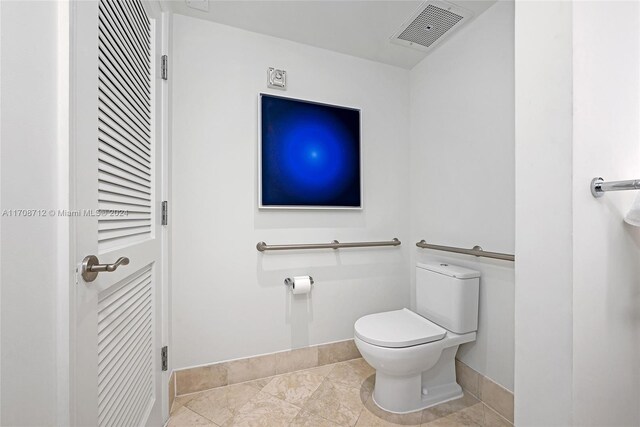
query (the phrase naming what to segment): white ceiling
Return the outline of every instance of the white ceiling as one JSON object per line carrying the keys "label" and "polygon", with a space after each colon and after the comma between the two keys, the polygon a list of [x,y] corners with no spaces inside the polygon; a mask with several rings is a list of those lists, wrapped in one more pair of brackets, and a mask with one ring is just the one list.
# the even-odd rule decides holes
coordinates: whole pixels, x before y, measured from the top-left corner
{"label": "white ceiling", "polygon": [[[326,0],[304,1],[226,1],[212,0],[208,2],[208,11],[201,11],[187,6],[186,0],[166,0],[162,3],[175,13],[208,20],[247,30],[335,51],[409,69],[422,60],[427,54],[421,51],[393,44],[389,40],[393,34],[417,8],[423,1],[372,1]],[[468,0],[449,2],[472,11],[475,18],[491,6],[497,0]],[[207,5],[206,0],[190,0],[194,3]]]}

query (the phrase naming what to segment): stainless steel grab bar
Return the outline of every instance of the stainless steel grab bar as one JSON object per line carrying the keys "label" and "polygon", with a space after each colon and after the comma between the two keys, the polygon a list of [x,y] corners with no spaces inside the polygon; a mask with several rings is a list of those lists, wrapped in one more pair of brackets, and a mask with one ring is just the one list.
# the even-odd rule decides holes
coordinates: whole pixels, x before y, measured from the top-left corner
{"label": "stainless steel grab bar", "polygon": [[256,249],[261,252],[275,250],[289,250],[312,249],[332,249],[349,248],[372,247],[393,246],[397,246],[401,245],[401,241],[396,238],[391,239],[393,240],[387,241],[358,242],[342,243],[336,240],[335,240],[330,243],[306,244],[269,245],[264,242],[257,242]]}
{"label": "stainless steel grab bar", "polygon": [[603,178],[597,177],[592,179],[590,186],[591,191],[592,195],[596,198],[602,197],[606,191],[640,190],[640,180],[636,180],[616,181],[605,182]]}
{"label": "stainless steel grab bar", "polygon": [[425,239],[416,243],[417,247],[442,251],[471,255],[478,257],[484,257],[503,260],[511,261],[515,261],[515,256],[511,254],[500,253],[494,252],[484,251],[481,247],[476,245],[471,249],[460,248],[447,246],[437,245],[426,243]]}

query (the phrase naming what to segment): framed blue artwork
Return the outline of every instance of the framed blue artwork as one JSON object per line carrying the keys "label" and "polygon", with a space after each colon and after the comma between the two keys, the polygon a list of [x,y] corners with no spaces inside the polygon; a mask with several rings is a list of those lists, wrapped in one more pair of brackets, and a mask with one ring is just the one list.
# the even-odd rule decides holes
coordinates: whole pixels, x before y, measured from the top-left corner
{"label": "framed blue artwork", "polygon": [[360,109],[350,108],[264,94],[260,94],[259,105],[260,116],[259,166],[259,208],[316,209],[362,209],[361,140]]}

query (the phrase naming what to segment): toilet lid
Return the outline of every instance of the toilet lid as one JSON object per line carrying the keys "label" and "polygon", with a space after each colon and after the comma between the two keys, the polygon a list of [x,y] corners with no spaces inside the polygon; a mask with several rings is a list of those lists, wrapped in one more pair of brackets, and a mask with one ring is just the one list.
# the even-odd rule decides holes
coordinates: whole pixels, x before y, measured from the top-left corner
{"label": "toilet lid", "polygon": [[362,340],[373,345],[398,348],[417,345],[440,340],[446,335],[446,330],[435,324],[423,317],[405,308],[404,309],[368,315],[357,320],[354,326],[356,336]]}

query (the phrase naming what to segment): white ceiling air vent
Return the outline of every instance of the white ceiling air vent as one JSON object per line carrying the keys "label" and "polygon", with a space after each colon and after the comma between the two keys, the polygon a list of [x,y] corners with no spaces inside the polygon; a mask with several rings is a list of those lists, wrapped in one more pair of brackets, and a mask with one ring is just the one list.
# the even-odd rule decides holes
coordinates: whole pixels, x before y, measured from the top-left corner
{"label": "white ceiling air vent", "polygon": [[406,20],[398,31],[391,38],[391,42],[424,51],[431,51],[436,45],[440,43],[465,24],[472,18],[473,12],[444,1],[426,1]]}

